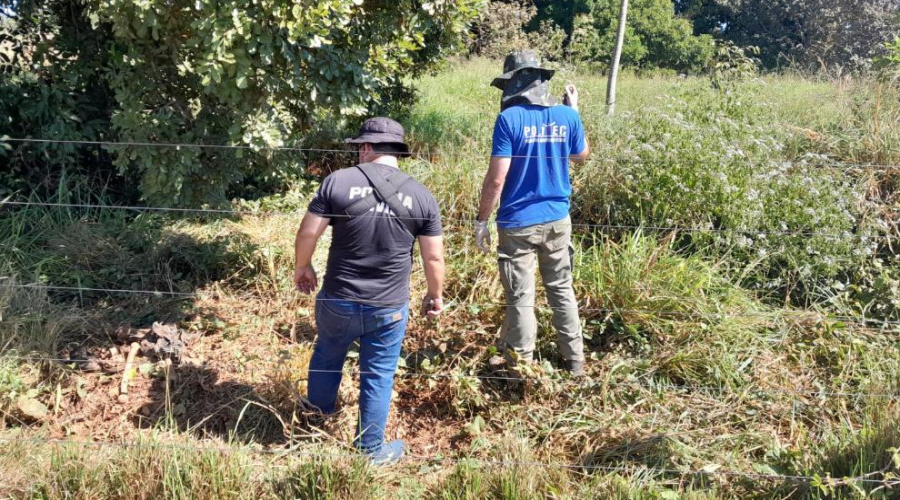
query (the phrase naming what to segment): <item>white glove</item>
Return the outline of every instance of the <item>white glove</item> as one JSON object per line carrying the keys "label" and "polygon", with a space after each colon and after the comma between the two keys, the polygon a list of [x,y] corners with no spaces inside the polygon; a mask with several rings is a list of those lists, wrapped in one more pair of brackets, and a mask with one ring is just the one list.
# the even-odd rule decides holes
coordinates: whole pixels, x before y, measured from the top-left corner
{"label": "white glove", "polygon": [[487,221],[475,221],[475,241],[480,250],[485,253],[489,253],[491,245],[491,236]]}

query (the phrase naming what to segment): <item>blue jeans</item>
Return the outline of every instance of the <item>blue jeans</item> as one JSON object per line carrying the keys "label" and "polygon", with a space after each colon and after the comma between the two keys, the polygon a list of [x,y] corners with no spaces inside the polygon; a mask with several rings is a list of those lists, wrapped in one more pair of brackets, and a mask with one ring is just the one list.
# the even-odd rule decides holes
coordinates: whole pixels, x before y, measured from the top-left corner
{"label": "blue jeans", "polygon": [[395,374],[407,325],[409,305],[385,307],[368,305],[359,302],[337,299],[321,291],[317,298],[315,313],[318,336],[309,367],[308,382],[308,400],[324,413],[329,414],[334,412],[344,364],[349,347],[354,341],[359,340],[360,379],[359,418],[354,445],[364,451],[376,451],[383,443]]}

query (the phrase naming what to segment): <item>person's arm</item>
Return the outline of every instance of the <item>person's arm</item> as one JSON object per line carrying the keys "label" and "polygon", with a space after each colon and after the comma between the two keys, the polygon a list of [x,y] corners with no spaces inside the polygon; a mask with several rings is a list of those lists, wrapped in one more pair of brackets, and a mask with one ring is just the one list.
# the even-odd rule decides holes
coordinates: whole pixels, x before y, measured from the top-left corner
{"label": "person's arm", "polygon": [[[570,161],[580,164],[587,160],[590,155],[590,149],[583,127],[579,119],[579,124],[577,133],[583,136],[584,147],[579,153],[570,155],[569,157]],[[569,106],[577,112],[578,110],[579,95],[576,86],[572,84],[568,84],[565,88],[565,104]]]}
{"label": "person's arm", "polygon": [[569,159],[573,162],[580,164],[587,160],[590,155],[590,147],[587,139],[585,136],[584,141],[585,146],[581,153],[570,155]]}
{"label": "person's arm", "polygon": [[440,314],[443,308],[442,295],[445,272],[443,249],[443,236],[422,236],[418,237],[428,289],[422,305],[422,312],[430,317],[434,317]]}
{"label": "person's arm", "polygon": [[317,277],[311,263],[312,258],[318,240],[329,224],[329,219],[307,212],[302,221],[295,238],[295,263],[294,284],[297,290],[306,294],[312,293],[318,286]]}
{"label": "person's arm", "polygon": [[498,202],[511,164],[511,158],[505,157],[491,157],[489,168],[487,173],[483,181],[478,216],[478,221],[487,221]]}

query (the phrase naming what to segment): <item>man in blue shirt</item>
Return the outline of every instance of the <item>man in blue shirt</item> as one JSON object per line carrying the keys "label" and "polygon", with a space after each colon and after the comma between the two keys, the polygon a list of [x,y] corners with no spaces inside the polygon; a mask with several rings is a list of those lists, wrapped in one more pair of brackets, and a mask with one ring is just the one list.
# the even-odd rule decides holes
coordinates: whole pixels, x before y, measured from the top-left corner
{"label": "man in blue shirt", "polygon": [[573,85],[566,86],[565,105],[558,105],[548,90],[553,71],[541,67],[535,54],[529,50],[509,54],[504,63],[504,74],[494,79],[492,85],[503,90],[500,114],[495,122],[491,160],[483,184],[476,228],[476,242],[483,252],[489,252],[491,243],[488,220],[499,199],[500,205],[497,218],[498,234],[498,261],[507,304],[500,341],[508,364],[532,361],[537,332],[534,310],[535,288],[535,263],[539,267],[553,314],[553,323],[558,335],[558,344],[568,370],[575,376],[582,376],[584,369],[583,339],[572,280],[573,248],[571,238],[569,160],[581,164],[589,155],[589,148],[577,107],[578,93]]}

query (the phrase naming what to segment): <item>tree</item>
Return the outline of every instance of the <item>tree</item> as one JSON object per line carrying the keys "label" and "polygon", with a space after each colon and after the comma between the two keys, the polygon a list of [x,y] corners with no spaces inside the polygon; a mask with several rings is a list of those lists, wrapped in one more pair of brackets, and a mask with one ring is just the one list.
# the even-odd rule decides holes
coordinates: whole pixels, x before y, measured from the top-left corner
{"label": "tree", "polygon": [[[21,21],[14,32],[19,58],[33,61],[14,70],[17,81],[33,80],[45,88],[83,98],[91,85],[101,88],[109,100],[98,103],[111,128],[102,134],[106,138],[135,142],[230,144],[251,147],[246,153],[205,148],[156,148],[126,145],[109,149],[118,172],[138,180],[143,198],[151,203],[192,206],[225,202],[230,189],[249,176],[274,176],[298,163],[295,157],[270,155],[264,148],[303,144],[304,135],[322,123],[351,120],[388,103],[389,96],[410,96],[406,82],[439,64],[441,57],[457,47],[482,0],[436,0],[431,2],[370,0],[165,0],[0,0],[0,7],[14,12]],[[10,136],[32,133],[52,134],[52,129],[22,130],[18,123],[9,123]],[[58,74],[67,67],[84,80],[76,85]],[[36,13],[44,15],[45,22],[32,23]],[[8,88],[0,103],[10,102]]]}
{"label": "tree", "polygon": [[[624,65],[640,67],[658,67],[675,69],[681,71],[698,71],[704,69],[714,53],[713,37],[706,35],[694,36],[692,23],[677,16],[671,0],[634,0],[630,8],[622,59]],[[585,61],[608,61],[614,47],[620,2],[616,0],[590,0],[588,12],[575,17],[569,48],[575,58]]]}
{"label": "tree", "polygon": [[[0,66],[3,76],[0,80],[0,135],[43,137],[59,139],[97,141],[107,137],[112,109],[111,91],[104,81],[104,68],[108,66],[107,49],[112,35],[101,30],[92,30],[82,2],[16,2],[0,0]],[[96,147],[79,147],[69,144],[36,144],[12,148],[10,144],[0,149],[0,196],[6,196],[17,190],[45,188],[53,190],[60,178],[68,175],[80,177],[99,177],[108,188],[113,171],[108,155]],[[111,186],[125,191],[125,185]]]}
{"label": "tree", "polygon": [[767,67],[771,68],[790,63],[805,67],[830,68],[837,66],[853,69],[864,69],[870,66],[874,57],[883,50],[883,45],[899,29],[898,18],[900,3],[896,0],[675,0],[679,12],[691,18],[698,33],[709,33],[743,46],[753,45],[761,48],[760,58]]}

